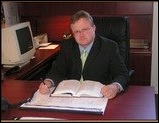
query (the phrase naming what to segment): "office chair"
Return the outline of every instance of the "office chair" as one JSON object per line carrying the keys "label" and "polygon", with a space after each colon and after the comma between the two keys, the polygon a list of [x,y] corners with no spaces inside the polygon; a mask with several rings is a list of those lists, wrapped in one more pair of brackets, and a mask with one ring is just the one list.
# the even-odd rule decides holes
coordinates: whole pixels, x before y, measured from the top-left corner
{"label": "office chair", "polygon": [[93,17],[95,25],[96,25],[96,33],[102,35],[100,36],[106,37],[117,42],[120,52],[121,56],[124,61],[129,72],[129,78],[134,72],[134,70],[130,69],[128,65],[129,63],[130,46],[130,35],[129,22],[129,18],[127,17]]}

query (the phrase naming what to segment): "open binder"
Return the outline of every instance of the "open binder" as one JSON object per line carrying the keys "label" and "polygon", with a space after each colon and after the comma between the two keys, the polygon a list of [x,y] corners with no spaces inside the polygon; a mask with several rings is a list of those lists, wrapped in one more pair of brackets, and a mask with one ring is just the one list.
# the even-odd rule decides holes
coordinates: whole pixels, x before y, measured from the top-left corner
{"label": "open binder", "polygon": [[31,100],[22,104],[20,107],[20,108],[25,109],[38,109],[47,110],[66,111],[71,111],[87,113],[100,114],[104,115],[105,110],[108,100],[107,98],[101,97],[103,98],[89,97],[50,97],[48,93],[48,95],[43,95],[38,92],[40,91],[36,91],[33,96]]}

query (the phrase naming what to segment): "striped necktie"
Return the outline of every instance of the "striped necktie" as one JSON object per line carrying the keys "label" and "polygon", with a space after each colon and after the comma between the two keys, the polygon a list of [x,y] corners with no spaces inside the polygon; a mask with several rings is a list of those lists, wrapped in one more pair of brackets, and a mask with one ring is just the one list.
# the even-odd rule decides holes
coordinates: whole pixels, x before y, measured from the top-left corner
{"label": "striped necktie", "polygon": [[[81,57],[82,65],[82,70],[83,72],[84,65],[87,58],[87,54],[88,56],[87,52],[88,51],[84,49],[81,53]],[[80,80],[82,83],[83,79],[83,76],[81,74],[81,78]]]}

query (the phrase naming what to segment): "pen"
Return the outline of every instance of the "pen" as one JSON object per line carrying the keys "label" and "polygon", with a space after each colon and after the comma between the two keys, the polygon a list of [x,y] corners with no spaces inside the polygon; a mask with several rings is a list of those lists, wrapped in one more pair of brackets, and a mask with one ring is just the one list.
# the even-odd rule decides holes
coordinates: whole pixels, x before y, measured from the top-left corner
{"label": "pen", "polygon": [[44,82],[42,78],[40,78],[41,82],[49,89],[49,88]]}

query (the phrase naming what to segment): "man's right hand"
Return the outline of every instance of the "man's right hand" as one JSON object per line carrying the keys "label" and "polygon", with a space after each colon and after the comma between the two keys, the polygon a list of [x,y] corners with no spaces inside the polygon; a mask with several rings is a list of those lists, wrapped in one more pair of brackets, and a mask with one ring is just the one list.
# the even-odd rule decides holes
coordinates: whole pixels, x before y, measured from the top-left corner
{"label": "man's right hand", "polygon": [[[52,83],[50,81],[46,80],[45,79],[43,84],[43,81],[39,86],[39,92],[42,94],[49,94],[50,92],[50,88],[52,87]],[[45,83],[45,84],[44,85],[44,83]]]}

